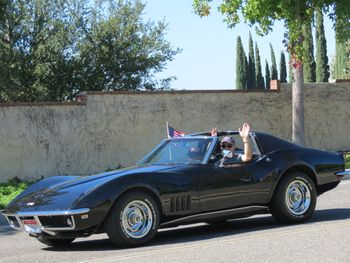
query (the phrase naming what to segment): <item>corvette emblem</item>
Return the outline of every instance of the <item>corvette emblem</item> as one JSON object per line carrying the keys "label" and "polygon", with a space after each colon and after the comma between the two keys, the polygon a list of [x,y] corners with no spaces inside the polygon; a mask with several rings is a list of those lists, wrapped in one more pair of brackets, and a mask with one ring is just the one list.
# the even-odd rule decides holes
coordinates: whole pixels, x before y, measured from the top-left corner
{"label": "corvette emblem", "polygon": [[33,206],[34,204],[34,202],[31,202],[27,203],[27,206]]}

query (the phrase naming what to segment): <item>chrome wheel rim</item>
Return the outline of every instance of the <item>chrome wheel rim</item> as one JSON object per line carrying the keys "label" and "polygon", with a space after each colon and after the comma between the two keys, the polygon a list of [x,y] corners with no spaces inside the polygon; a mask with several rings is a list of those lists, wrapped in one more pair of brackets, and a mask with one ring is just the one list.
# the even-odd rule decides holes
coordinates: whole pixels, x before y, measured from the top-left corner
{"label": "chrome wheel rim", "polygon": [[310,190],[306,183],[300,180],[297,180],[290,183],[287,189],[285,198],[287,207],[290,212],[295,215],[300,215],[306,212],[308,209],[311,203],[311,195]]}
{"label": "chrome wheel rim", "polygon": [[149,205],[143,201],[139,200],[135,200],[127,204],[124,209],[122,213],[122,226],[126,234],[131,237],[137,239],[142,238],[148,234],[152,227],[153,219],[152,211]]}

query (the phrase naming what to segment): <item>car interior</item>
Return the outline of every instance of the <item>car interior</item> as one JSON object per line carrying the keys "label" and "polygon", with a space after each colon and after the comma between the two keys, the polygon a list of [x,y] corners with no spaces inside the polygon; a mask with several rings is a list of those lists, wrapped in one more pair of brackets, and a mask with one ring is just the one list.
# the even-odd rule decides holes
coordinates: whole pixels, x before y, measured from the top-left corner
{"label": "car interior", "polygon": [[[222,150],[220,146],[220,142],[222,138],[227,136],[229,135],[222,135],[217,138],[219,139],[216,145],[212,155],[210,158],[209,163],[214,163],[218,161],[223,157],[222,154]],[[235,151],[234,151],[237,155],[237,153],[244,154],[244,147],[243,142],[239,134],[232,134],[228,136],[232,138],[233,138],[235,142]],[[259,154],[255,146],[252,142],[252,139],[250,135],[250,144],[252,151],[252,160],[253,160],[259,156]]]}

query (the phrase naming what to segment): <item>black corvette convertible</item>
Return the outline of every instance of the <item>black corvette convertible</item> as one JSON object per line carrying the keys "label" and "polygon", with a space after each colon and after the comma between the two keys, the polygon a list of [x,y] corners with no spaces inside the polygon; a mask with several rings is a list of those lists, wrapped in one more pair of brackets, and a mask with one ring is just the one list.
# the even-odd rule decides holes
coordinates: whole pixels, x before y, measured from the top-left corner
{"label": "black corvette convertible", "polygon": [[[248,162],[238,162],[222,167],[217,164],[221,157],[219,144],[220,136],[239,136],[237,131],[224,131],[213,137],[208,133],[204,133],[164,140],[140,162],[136,166],[90,176],[58,176],[45,179],[31,186],[15,198],[2,212],[12,227],[19,230],[26,230],[29,235],[50,246],[66,245],[78,237],[84,237],[97,233],[107,233],[110,239],[117,245],[132,246],[140,245],[154,238],[158,228],[201,222],[213,223],[263,213],[271,213],[276,220],[283,223],[299,223],[308,219],[315,210],[317,196],[337,186],[345,173],[343,155],[314,149],[303,148],[268,134],[259,132],[250,132],[250,142],[254,158]],[[236,151],[240,152],[239,137]],[[196,147],[196,156],[190,150]]]}

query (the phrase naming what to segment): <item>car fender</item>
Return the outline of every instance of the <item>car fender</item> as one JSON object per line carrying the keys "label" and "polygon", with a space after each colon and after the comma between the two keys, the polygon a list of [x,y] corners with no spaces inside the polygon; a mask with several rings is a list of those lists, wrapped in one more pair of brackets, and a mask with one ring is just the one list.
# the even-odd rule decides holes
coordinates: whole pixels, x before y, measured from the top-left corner
{"label": "car fender", "polygon": [[289,165],[284,169],[279,171],[275,179],[275,183],[272,187],[272,189],[271,194],[269,199],[271,200],[275,192],[275,191],[283,177],[293,172],[302,172],[307,174],[313,181],[317,190],[318,183],[315,169],[307,163],[300,161],[302,162],[297,162]]}

